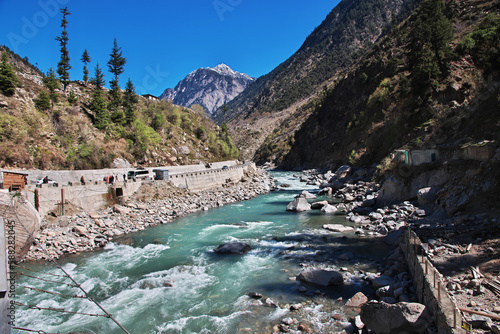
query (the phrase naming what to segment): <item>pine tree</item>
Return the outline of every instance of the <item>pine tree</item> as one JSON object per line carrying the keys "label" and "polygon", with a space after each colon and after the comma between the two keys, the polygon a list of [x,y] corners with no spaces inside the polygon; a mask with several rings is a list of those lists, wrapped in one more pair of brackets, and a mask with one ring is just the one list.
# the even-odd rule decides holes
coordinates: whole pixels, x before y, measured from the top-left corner
{"label": "pine tree", "polygon": [[15,70],[12,65],[8,63],[9,58],[8,54],[5,50],[2,54],[0,68],[0,90],[5,96],[10,96],[14,95],[16,86],[19,84],[19,80],[17,77]]}
{"label": "pine tree", "polygon": [[67,31],[67,27],[68,21],[66,20],[66,16],[71,14],[66,7],[60,10],[63,15],[63,18],[61,24],[61,26],[63,29],[61,36],[56,37],[56,40],[60,42],[60,46],[61,46],[60,50],[61,56],[60,60],[58,64],[58,68],[57,72],[63,85],[63,89],[65,92],[70,80],[70,76],[69,71],[71,69],[69,53],[67,47],[68,40],[69,40]]}
{"label": "pine tree", "polygon": [[89,72],[87,68],[87,64],[91,62],[91,59],[87,50],[88,49],[85,49],[83,54],[82,55],[81,60],[84,64],[83,71],[84,77],[83,75],[83,80],[86,82],[88,82],[89,77],[88,76]]}
{"label": "pine tree", "polygon": [[129,78],[126,85],[123,100],[123,105],[125,114],[126,124],[132,124],[136,118],[136,114],[135,107],[138,102],[138,97],[135,91],[135,88],[130,78]]}
{"label": "pine tree", "polygon": [[98,63],[96,64],[94,78],[91,79],[91,82],[95,85],[90,105],[90,109],[94,115],[94,124],[96,128],[101,129],[105,129],[109,124],[109,113],[106,107],[106,102],[103,96],[102,88],[104,84],[104,75],[101,70]]}
{"label": "pine tree", "polygon": [[109,71],[115,76],[110,82],[110,91],[111,101],[109,106],[111,111],[116,111],[121,103],[121,93],[119,83],[119,76],[124,72],[124,66],[126,62],[126,58],[123,57],[123,53],[117,43],[116,37],[114,40],[114,45],[112,51],[110,55],[110,60],[108,61],[108,65]]}
{"label": "pine tree", "polygon": [[90,80],[91,83],[95,85],[95,90],[102,90],[103,87],[105,83],[104,76],[104,75],[101,68],[100,69],[99,63],[97,63],[95,69],[95,73],[93,78],[91,79]]}
{"label": "pine tree", "polygon": [[52,107],[55,105],[53,104],[58,102],[59,98],[59,97],[57,93],[56,94],[56,89],[59,89],[60,85],[60,82],[52,68],[50,68],[47,73],[43,80],[44,85],[49,89],[50,94],[50,99],[52,102]]}
{"label": "pine tree", "polygon": [[96,128],[101,129],[105,129],[109,124],[109,113],[106,107],[106,102],[104,98],[101,90],[94,90],[90,106],[90,110],[94,113],[94,124]]}
{"label": "pine tree", "polygon": [[425,0],[418,9],[415,23],[409,35],[410,40],[409,45],[408,59],[413,81],[415,85],[427,84],[434,79],[440,76],[445,68],[445,60],[451,52],[449,44],[453,35],[452,27],[450,22],[443,13],[444,8],[444,4],[442,0]]}
{"label": "pine tree", "polygon": [[45,91],[40,92],[40,93],[38,98],[34,100],[36,108],[42,111],[51,109],[51,100],[49,94]]}
{"label": "pine tree", "polygon": [[227,115],[226,114],[229,110],[229,108],[225,102],[221,107],[220,107],[223,114],[223,115]]}
{"label": "pine tree", "polygon": [[78,101],[78,97],[76,95],[72,89],[68,95],[67,99],[69,104],[73,105],[74,104]]}

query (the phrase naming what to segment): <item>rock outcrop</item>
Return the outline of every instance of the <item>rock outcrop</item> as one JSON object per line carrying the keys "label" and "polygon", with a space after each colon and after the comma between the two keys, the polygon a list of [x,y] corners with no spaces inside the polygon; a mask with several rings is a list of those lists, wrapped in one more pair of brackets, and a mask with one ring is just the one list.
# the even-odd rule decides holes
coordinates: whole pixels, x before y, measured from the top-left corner
{"label": "rock outcrop", "polygon": [[361,319],[368,329],[380,334],[420,333],[424,333],[429,325],[432,321],[432,317],[429,311],[424,305],[417,303],[407,303],[403,302],[393,305],[385,303],[373,302],[368,302],[361,307]]}

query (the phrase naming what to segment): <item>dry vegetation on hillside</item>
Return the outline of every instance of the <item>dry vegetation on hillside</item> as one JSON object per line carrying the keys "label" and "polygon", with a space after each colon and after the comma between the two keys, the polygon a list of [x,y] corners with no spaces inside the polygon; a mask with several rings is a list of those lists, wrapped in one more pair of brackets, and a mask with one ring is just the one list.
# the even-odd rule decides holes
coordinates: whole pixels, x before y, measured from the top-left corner
{"label": "dry vegetation on hillside", "polygon": [[[0,93],[0,167],[54,169],[109,168],[115,158],[123,158],[135,165],[167,165],[192,163],[200,161],[213,161],[237,158],[238,153],[227,133],[226,128],[217,126],[198,111],[173,105],[167,101],[152,100],[140,97],[136,106],[136,120],[128,124],[112,122],[104,129],[98,130],[95,126],[95,116],[90,109],[91,95],[94,88],[92,84],[79,81],[70,83],[66,91],[56,90],[58,102],[46,110],[35,106],[41,92],[49,92],[42,82],[44,76],[26,60],[21,58],[1,47],[0,52],[9,52],[9,63],[15,68],[19,82],[12,97]],[[77,102],[71,101],[70,93],[77,97]],[[103,96],[109,101],[107,90],[103,90]]]}

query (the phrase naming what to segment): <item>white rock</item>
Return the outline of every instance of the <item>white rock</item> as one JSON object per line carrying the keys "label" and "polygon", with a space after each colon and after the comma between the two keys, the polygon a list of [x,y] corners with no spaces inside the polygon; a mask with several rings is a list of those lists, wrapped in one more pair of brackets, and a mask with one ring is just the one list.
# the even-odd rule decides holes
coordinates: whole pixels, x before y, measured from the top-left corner
{"label": "white rock", "polygon": [[340,232],[340,233],[352,231],[354,230],[354,228],[349,226],[345,226],[340,224],[327,224],[323,225],[323,228],[335,232]]}

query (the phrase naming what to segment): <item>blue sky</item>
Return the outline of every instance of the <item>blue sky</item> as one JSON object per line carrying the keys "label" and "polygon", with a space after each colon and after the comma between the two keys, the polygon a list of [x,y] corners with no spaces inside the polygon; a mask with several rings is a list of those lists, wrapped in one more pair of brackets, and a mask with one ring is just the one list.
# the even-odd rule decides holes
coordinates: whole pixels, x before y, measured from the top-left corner
{"label": "blue sky", "polygon": [[51,67],[56,69],[59,58],[59,45],[55,38],[61,34],[61,15],[59,9],[67,6],[72,15],[68,16],[69,49],[72,67],[70,79],[81,79],[83,63],[79,59],[86,48],[92,59],[90,66],[91,77],[97,61],[105,71],[107,81],[112,78],[106,67],[115,37],[127,60],[125,71],[120,78],[120,86],[124,86],[128,78],[132,79],[138,93],[159,95],[167,88],[172,88],[191,71],[201,67],[213,67],[221,63],[227,64],[234,70],[258,77],[269,72],[299,49],[305,39],[325,18],[340,0],[316,0],[312,1],[298,0],[186,0],[180,1],[156,0],[0,0],[0,42],[37,65],[44,73]]}

